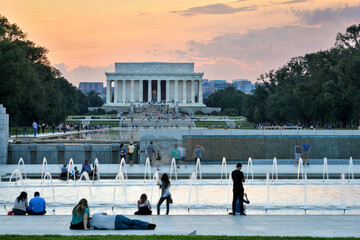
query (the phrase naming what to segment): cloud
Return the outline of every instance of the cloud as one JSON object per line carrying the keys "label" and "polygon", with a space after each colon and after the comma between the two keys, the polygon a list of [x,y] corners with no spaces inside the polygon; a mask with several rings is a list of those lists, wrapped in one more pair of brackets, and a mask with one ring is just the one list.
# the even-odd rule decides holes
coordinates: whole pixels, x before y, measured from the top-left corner
{"label": "cloud", "polygon": [[75,86],[77,87],[79,86],[79,82],[104,82],[106,81],[105,72],[113,72],[115,68],[113,63],[107,66],[96,66],[98,67],[83,66],[81,65],[73,69],[69,70],[69,67],[64,64],[65,63],[61,63],[59,64],[55,64],[54,66],[61,71],[61,72],[65,78]]}
{"label": "cloud", "polygon": [[177,11],[173,11],[170,13],[177,14],[178,14],[182,16],[192,16],[202,14],[233,14],[238,12],[242,12],[255,11],[259,9],[256,6],[256,5],[240,7],[239,8],[235,8],[225,4],[219,3],[215,4],[213,4],[202,6],[190,8],[186,10]]}
{"label": "cloud", "polygon": [[336,8],[331,8],[311,10],[304,11],[300,10],[294,11],[295,16],[297,16],[300,20],[302,22],[312,26],[332,22],[339,22],[337,21],[345,22],[360,22],[360,5],[356,6],[348,6]]}
{"label": "cloud", "polygon": [[311,0],[290,0],[288,1],[282,2],[279,4],[283,4],[288,5],[293,4],[302,3],[310,1]]}

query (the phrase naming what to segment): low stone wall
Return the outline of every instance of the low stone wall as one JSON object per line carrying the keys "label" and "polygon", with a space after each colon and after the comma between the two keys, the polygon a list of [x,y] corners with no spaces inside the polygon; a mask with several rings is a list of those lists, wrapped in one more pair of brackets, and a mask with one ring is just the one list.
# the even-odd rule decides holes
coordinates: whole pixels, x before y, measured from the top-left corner
{"label": "low stone wall", "polygon": [[231,161],[247,160],[250,156],[253,159],[271,159],[275,157],[279,159],[293,159],[296,142],[304,143],[307,138],[312,147],[310,157],[314,159],[321,159],[325,157],[329,159],[349,159],[349,157],[360,158],[360,130],[257,130],[226,130],[220,129],[216,130],[196,129],[184,129],[175,131],[170,129],[160,129],[158,130],[140,130],[140,148],[145,150],[147,145],[150,141],[154,141],[154,145],[164,152],[164,155],[170,155],[169,153],[174,144],[183,145],[187,151],[186,160],[193,160],[192,154],[197,144],[202,145],[205,149],[203,156],[203,160],[208,161],[219,161],[224,156]]}
{"label": "low stone wall", "polygon": [[[120,163],[120,154],[119,150],[120,144],[115,143],[111,144],[92,144],[88,143],[82,144],[65,144],[61,143],[57,144],[40,144],[33,143],[29,144],[9,144],[7,163],[10,164],[17,164],[20,157],[24,158],[25,164],[42,164],[44,156],[46,157],[48,164],[61,164],[69,162],[70,157],[76,164],[80,164],[87,160],[91,163],[93,163],[96,157],[101,164],[113,164]],[[138,143],[135,143],[135,155],[134,162],[138,163],[138,156],[137,152],[138,148]]]}

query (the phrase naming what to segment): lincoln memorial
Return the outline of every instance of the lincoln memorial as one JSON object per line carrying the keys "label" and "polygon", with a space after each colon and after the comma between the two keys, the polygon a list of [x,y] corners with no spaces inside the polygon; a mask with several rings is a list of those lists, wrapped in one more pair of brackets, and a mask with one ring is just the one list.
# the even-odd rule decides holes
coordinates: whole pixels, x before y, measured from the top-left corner
{"label": "lincoln memorial", "polygon": [[106,93],[106,103],[104,106],[114,106],[124,107],[132,105],[142,105],[151,103],[154,104],[162,104],[171,107],[177,105],[180,107],[206,107],[203,103],[202,84],[202,78],[204,73],[198,73],[194,72],[194,63],[179,63],[157,62],[144,62],[140,63],[129,62],[125,63],[115,63],[115,72],[105,72],[107,82]]}

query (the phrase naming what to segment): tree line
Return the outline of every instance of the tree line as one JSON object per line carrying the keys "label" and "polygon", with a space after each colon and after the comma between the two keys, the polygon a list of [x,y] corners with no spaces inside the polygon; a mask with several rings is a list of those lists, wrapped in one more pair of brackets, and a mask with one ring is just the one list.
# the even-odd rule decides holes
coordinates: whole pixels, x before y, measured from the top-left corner
{"label": "tree line", "polygon": [[331,125],[338,127],[350,127],[358,126],[360,115],[360,24],[348,27],[345,33],[338,33],[334,47],[327,50],[307,54],[303,56],[293,58],[278,70],[273,70],[259,76],[256,87],[252,94],[243,94],[233,88],[229,88],[212,94],[205,103],[212,107],[221,107],[225,110],[232,107],[237,110],[239,115],[243,115],[250,121],[257,123],[280,124],[287,124],[316,125],[320,126]]}
{"label": "tree line", "polygon": [[0,15],[0,103],[5,106],[10,118],[10,126],[22,126],[31,125],[32,121],[47,122],[51,124],[52,122],[57,123],[64,121],[67,115],[82,114],[88,112],[88,107],[94,104],[99,106],[99,96],[93,93],[88,97],[70,83],[62,76],[61,72],[51,65],[46,55],[48,51],[46,48],[37,45],[28,39],[25,33],[15,24],[10,23],[6,17]]}

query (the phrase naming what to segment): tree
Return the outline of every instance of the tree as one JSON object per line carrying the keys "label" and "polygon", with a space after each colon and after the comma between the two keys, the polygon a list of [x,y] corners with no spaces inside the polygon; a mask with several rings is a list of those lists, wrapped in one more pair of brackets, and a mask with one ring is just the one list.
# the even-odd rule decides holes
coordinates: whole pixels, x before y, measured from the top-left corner
{"label": "tree", "polygon": [[87,94],[87,98],[88,104],[90,107],[101,107],[104,103],[104,102],[99,95],[99,93],[98,93],[93,90],[91,91]]}

